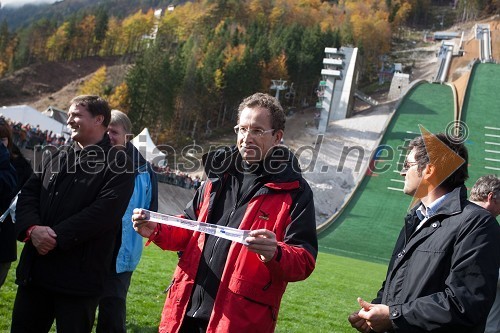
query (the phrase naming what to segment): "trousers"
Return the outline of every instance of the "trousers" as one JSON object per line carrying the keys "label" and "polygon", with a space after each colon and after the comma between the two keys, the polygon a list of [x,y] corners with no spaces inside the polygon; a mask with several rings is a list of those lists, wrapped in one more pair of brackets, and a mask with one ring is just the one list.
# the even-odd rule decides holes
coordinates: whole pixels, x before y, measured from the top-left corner
{"label": "trousers", "polygon": [[82,296],[68,295],[51,291],[39,286],[19,286],[14,303],[11,328],[11,333],[44,333],[49,332],[55,319],[56,327],[58,333],[90,333],[92,329],[95,317],[95,313],[99,298],[98,296]]}
{"label": "trousers", "polygon": [[105,282],[104,291],[99,301],[96,333],[126,333],[126,299],[131,280],[132,272],[125,272],[121,273],[112,273]]}

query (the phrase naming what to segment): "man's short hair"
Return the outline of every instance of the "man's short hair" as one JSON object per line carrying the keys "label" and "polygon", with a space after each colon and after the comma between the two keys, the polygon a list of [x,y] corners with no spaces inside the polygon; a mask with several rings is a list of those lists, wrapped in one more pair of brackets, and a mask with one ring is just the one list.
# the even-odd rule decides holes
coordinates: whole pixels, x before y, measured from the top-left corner
{"label": "man's short hair", "polygon": [[87,111],[92,114],[93,118],[101,114],[104,118],[102,125],[106,128],[108,126],[111,118],[111,110],[107,101],[100,97],[95,95],[81,95],[72,99],[70,103],[72,106],[73,104],[78,105],[86,107]]}
{"label": "man's short hair", "polygon": [[[415,152],[415,160],[418,164],[418,170],[420,174],[427,164],[431,162],[429,156],[433,156],[432,164],[439,168],[449,165],[449,154],[443,154],[443,149],[441,144],[436,140],[424,140],[424,136],[420,136],[411,140],[408,148],[411,152],[414,148]],[[468,178],[468,151],[464,144],[452,136],[443,133],[439,133],[435,135],[437,139],[453,151],[457,155],[464,159],[464,163],[445,179],[443,181],[440,186],[449,191],[459,186],[462,186]]]}
{"label": "man's short hair", "polygon": [[238,123],[242,112],[247,106],[248,108],[261,107],[267,109],[270,113],[271,117],[272,127],[275,131],[280,130],[284,131],[285,127],[286,117],[282,107],[277,99],[274,97],[264,93],[256,93],[244,99],[239,106],[238,111]]}
{"label": "man's short hair", "polygon": [[488,194],[491,193],[499,197],[500,193],[500,178],[495,175],[486,175],[479,178],[474,185],[471,190],[470,196],[470,200],[479,202],[483,202],[487,201]]}
{"label": "man's short hair", "polygon": [[132,132],[132,125],[130,120],[126,114],[121,111],[117,110],[111,110],[111,119],[109,125],[115,125],[122,126],[127,134],[131,134]]}

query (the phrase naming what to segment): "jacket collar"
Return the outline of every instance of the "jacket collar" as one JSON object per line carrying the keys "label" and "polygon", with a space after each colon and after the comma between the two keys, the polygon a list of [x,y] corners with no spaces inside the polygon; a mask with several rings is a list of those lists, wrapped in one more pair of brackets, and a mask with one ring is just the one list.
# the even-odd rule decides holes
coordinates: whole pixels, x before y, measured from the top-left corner
{"label": "jacket collar", "polygon": [[79,153],[83,152],[98,151],[102,151],[102,150],[106,151],[110,149],[111,147],[111,142],[109,137],[107,133],[105,133],[103,137],[98,143],[91,145],[87,146],[83,148],[76,142],[73,143],[72,147],[74,151]]}
{"label": "jacket collar", "polygon": [[[460,213],[463,209],[465,202],[467,199],[467,188],[463,185],[458,187],[457,187],[450,192],[448,194],[440,206],[435,212],[434,216],[441,215],[451,216]],[[420,200],[411,210],[411,215],[415,215],[418,208],[421,204]]]}
{"label": "jacket collar", "polygon": [[[283,146],[276,146],[262,164],[263,168],[261,172],[261,176],[266,182],[277,183],[290,182],[297,181],[302,178],[299,163],[294,154],[287,148]],[[242,171],[242,158],[236,146],[223,148],[206,154],[201,158],[208,178],[211,179],[221,178],[224,173],[234,174]]]}

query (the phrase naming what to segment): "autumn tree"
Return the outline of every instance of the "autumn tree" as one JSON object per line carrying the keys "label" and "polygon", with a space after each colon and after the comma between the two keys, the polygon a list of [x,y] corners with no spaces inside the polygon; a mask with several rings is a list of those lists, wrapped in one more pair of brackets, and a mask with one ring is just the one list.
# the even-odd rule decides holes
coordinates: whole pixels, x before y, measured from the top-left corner
{"label": "autumn tree", "polygon": [[114,92],[109,96],[108,101],[109,104],[112,109],[117,109],[125,113],[128,113],[130,109],[130,104],[129,100],[128,87],[125,81],[115,88]]}
{"label": "autumn tree", "polygon": [[119,46],[120,44],[121,24],[117,18],[111,17],[108,22],[107,30],[106,31],[104,40],[102,42],[100,52],[99,50],[99,55],[103,56],[116,55],[121,55],[124,53]]}
{"label": "autumn tree", "polygon": [[68,54],[69,44],[70,46],[69,32],[70,22],[65,22],[60,26],[59,26],[55,32],[49,37],[46,44],[47,54],[47,59],[50,61],[55,61],[60,59],[64,59]]}
{"label": "autumn tree", "polygon": [[48,60],[47,41],[48,39],[53,33],[57,27],[56,21],[45,19],[46,18],[36,21],[30,26],[17,31],[17,37],[19,41],[16,50],[15,50],[14,69],[23,67],[36,62],[43,62]]}
{"label": "autumn tree", "polygon": [[95,39],[96,17],[93,15],[87,15],[80,20],[77,24],[76,32],[74,38],[72,38],[72,49],[77,50],[76,58],[80,58],[89,56],[93,55],[92,52],[94,48]]}
{"label": "autumn tree", "polygon": [[106,82],[107,68],[106,66],[102,66],[92,75],[90,79],[84,82],[81,86],[79,90],[79,94],[88,95],[98,95],[106,98]]}
{"label": "autumn tree", "polygon": [[390,49],[391,37],[391,27],[389,21],[389,13],[385,1],[379,0],[372,0],[371,1],[355,2],[351,3],[346,7],[349,13],[353,36],[355,44],[360,47],[360,52],[364,59],[366,64],[364,68],[364,74],[368,77],[375,76],[379,63],[380,56],[387,53]]}
{"label": "autumn tree", "polygon": [[121,48],[125,54],[135,52],[141,49],[143,43],[144,37],[149,35],[152,32],[154,15],[152,10],[145,14],[143,14],[141,10],[123,20],[121,34],[120,38]]}
{"label": "autumn tree", "polygon": [[4,20],[0,25],[0,77],[4,76],[5,73],[8,69],[10,60],[12,57],[12,55],[9,57],[6,53],[8,49],[11,39],[11,37],[9,31],[7,22]]}
{"label": "autumn tree", "polygon": [[389,11],[389,21],[392,25],[393,31],[397,31],[399,37],[401,37],[401,28],[405,23],[410,15],[411,9],[411,4],[406,1],[402,0],[392,0],[388,9]]}

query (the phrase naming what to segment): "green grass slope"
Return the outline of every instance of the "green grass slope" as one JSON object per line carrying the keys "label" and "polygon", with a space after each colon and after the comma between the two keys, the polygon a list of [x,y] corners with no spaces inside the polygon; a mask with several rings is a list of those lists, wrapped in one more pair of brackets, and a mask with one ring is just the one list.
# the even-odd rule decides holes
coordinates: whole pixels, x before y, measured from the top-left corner
{"label": "green grass slope", "polygon": [[385,134],[380,146],[385,148],[380,151],[379,159],[375,164],[374,172],[365,177],[348,205],[331,227],[320,234],[320,251],[342,255],[374,262],[387,262],[390,256],[393,245],[403,224],[403,219],[409,207],[411,199],[402,193],[403,179],[399,173],[406,154],[404,148],[409,140],[420,134],[418,125],[420,124],[433,133],[445,131],[449,123],[453,121],[454,109],[452,89],[448,86],[425,83],[417,86],[408,93],[398,108]]}
{"label": "green grass slope", "polygon": [[487,174],[495,174],[500,175],[500,65],[494,64],[479,64],[474,67],[467,90],[464,102],[461,120],[466,123],[468,131],[467,139],[465,143],[469,153],[469,174],[470,178],[467,182],[468,188],[472,187],[476,180],[481,176]]}
{"label": "green grass slope", "polygon": [[[278,333],[301,333],[305,332],[326,333],[333,333],[353,332],[346,318],[351,312],[359,308],[355,298],[359,296],[370,300],[375,297],[385,274],[386,266],[323,253],[319,253],[316,269],[307,280],[289,284],[283,299],[276,331]],[[170,282],[177,260],[176,253],[164,251],[153,245],[145,248],[141,262],[133,276],[127,303],[127,332],[132,333],[157,333],[161,313],[166,295],[163,292]],[[6,283],[0,290],[0,332],[9,332],[12,308],[16,290],[14,282],[15,263],[10,272]]]}

